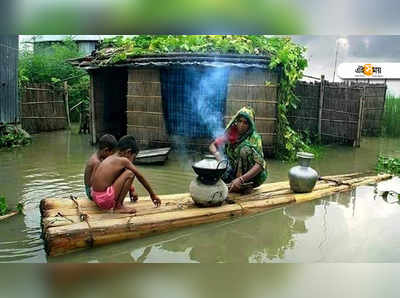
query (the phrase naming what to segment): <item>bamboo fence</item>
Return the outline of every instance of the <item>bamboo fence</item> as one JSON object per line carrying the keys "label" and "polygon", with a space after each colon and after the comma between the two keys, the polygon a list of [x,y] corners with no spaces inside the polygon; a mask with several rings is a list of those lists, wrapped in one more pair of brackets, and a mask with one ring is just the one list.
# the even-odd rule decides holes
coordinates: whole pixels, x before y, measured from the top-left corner
{"label": "bamboo fence", "polygon": [[50,84],[42,83],[32,83],[27,85],[22,86],[20,92],[21,104],[21,122],[22,128],[31,133],[36,133],[44,131],[48,131],[59,130],[67,128],[69,124],[68,107],[68,93],[66,88],[61,87]]}
{"label": "bamboo fence", "polygon": [[386,98],[387,84],[358,84],[363,90],[364,95],[363,112],[362,135],[367,136],[378,136],[381,134],[382,120]]}
{"label": "bamboo fence", "polygon": [[349,82],[333,83],[324,80],[322,75],[320,82],[298,82],[295,93],[300,99],[300,103],[298,108],[290,113],[288,117],[295,130],[300,131],[308,131],[312,136],[316,135],[325,143],[348,143],[354,146],[360,146],[361,134],[371,136],[375,136],[379,135],[380,131],[382,115],[384,108],[386,89],[386,84],[370,84]]}

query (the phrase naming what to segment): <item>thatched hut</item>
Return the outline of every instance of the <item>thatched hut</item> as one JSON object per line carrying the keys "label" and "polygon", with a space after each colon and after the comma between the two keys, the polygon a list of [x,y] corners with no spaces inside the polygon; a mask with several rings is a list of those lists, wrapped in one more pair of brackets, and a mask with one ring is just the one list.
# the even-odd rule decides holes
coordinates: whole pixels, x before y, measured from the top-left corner
{"label": "thatched hut", "polygon": [[238,109],[245,105],[253,106],[256,114],[256,127],[263,140],[264,151],[268,155],[272,154],[275,141],[276,119],[276,108],[278,96],[279,71],[268,70],[269,56],[262,55],[215,54],[211,53],[167,53],[163,54],[134,56],[117,63],[104,63],[95,59],[95,55],[72,60],[71,63],[87,70],[91,79],[90,89],[91,97],[91,124],[92,142],[95,143],[101,135],[108,132],[118,137],[129,133],[136,137],[142,148],[159,147],[172,144],[183,144],[188,148],[205,148],[212,138],[222,133],[225,125]]}

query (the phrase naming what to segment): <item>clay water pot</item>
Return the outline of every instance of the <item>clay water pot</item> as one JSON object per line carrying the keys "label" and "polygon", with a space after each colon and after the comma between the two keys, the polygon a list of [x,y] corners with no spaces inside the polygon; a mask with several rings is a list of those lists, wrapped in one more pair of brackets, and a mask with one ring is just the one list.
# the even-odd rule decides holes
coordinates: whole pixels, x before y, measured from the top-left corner
{"label": "clay water pot", "polygon": [[226,170],[227,166],[227,161],[225,160],[218,162],[213,155],[206,155],[204,159],[196,163],[192,167],[198,176],[191,183],[189,187],[190,193],[195,204],[201,207],[205,207],[220,206],[226,198],[228,193],[228,188],[224,182],[220,179],[222,175]]}

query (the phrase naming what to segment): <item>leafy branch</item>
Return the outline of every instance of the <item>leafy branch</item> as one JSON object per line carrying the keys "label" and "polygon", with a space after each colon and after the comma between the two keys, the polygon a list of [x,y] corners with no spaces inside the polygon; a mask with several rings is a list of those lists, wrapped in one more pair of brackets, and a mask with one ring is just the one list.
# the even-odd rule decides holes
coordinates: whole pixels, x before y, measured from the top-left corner
{"label": "leafy branch", "polygon": [[31,136],[23,130],[13,125],[7,124],[0,124],[0,148],[3,147],[13,147],[11,148],[22,146],[31,143]]}
{"label": "leafy branch", "polygon": [[377,163],[376,168],[377,172],[382,173],[382,172],[396,175],[400,176],[400,158],[394,158],[386,156],[379,154]]}

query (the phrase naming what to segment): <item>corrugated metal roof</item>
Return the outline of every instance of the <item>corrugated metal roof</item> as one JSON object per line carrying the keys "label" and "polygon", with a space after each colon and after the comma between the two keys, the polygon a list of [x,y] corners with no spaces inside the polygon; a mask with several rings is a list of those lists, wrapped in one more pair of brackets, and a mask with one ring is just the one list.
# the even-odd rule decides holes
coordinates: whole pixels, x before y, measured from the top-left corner
{"label": "corrugated metal roof", "polygon": [[19,111],[17,86],[18,82],[17,77],[18,45],[18,35],[0,35],[0,122],[14,123],[18,121],[19,117]]}

